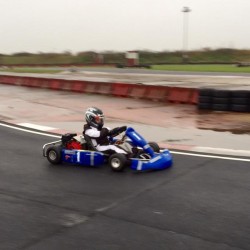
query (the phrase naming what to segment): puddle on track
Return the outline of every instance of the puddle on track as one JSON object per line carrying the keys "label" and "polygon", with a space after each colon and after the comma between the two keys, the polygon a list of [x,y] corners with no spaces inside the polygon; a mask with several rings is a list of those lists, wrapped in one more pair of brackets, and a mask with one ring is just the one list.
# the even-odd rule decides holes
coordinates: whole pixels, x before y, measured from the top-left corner
{"label": "puddle on track", "polygon": [[196,121],[196,125],[197,129],[210,130],[218,132],[230,132],[233,134],[250,134],[250,114],[248,113],[225,112],[216,111],[202,112],[198,111],[197,114]]}

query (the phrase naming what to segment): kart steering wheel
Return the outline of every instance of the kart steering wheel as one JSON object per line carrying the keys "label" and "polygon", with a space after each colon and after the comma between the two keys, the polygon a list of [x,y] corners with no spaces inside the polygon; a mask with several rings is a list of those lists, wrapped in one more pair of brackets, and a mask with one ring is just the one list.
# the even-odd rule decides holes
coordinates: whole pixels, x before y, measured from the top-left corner
{"label": "kart steering wheel", "polygon": [[115,143],[116,145],[123,144],[126,138],[126,134],[125,132],[121,139],[117,140]]}

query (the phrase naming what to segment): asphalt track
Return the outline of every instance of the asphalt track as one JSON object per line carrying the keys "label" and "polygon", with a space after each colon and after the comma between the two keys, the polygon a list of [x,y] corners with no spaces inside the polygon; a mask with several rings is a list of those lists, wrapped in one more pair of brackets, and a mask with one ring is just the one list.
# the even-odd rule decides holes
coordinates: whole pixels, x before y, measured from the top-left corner
{"label": "asphalt track", "polygon": [[250,212],[249,188],[250,169],[248,160],[215,158],[202,156],[174,154],[174,166],[168,170],[146,173],[136,173],[128,169],[122,173],[114,173],[106,166],[95,168],[64,165],[52,167],[42,155],[41,148],[44,143],[58,139],[44,135],[26,132],[0,125],[1,140],[0,149],[1,154],[0,175],[0,249],[23,249],[27,250],[52,249],[108,249],[179,249],[250,249]]}
{"label": "asphalt track", "polygon": [[[58,139],[45,135],[43,131],[38,134],[16,129],[9,127],[5,123],[0,126],[1,151],[0,174],[0,249],[49,249],[99,249],[103,250],[116,249],[182,249],[250,249],[250,217],[249,182],[250,172],[249,163],[250,159],[245,156],[235,157],[240,151],[233,149],[234,156],[209,155],[172,150],[174,158],[174,167],[168,170],[145,173],[135,173],[128,169],[123,173],[114,173],[106,166],[99,168],[78,167],[65,165],[52,167],[42,155],[42,144]],[[63,92],[59,93],[47,90],[38,90],[9,86],[1,86],[0,94],[1,98],[1,120],[16,124],[27,122],[50,126],[60,125],[62,128],[82,130],[82,110],[92,103],[101,104],[111,124],[123,124],[127,118],[133,125],[150,131],[145,135],[155,138],[160,131],[159,127],[151,131],[150,126],[132,122],[141,117],[141,123],[156,125],[161,117],[164,134],[164,138],[156,137],[164,141],[166,136],[174,142],[181,139],[184,143],[198,142],[197,138],[206,138],[198,141],[204,146],[220,146],[220,139],[230,148],[249,150],[248,134],[236,135],[192,129],[198,123],[192,121],[198,114],[193,115],[192,107],[176,106],[185,111],[180,115],[173,106],[135,100],[113,99],[111,104],[109,98],[92,95],[81,96]],[[208,116],[201,115],[199,125],[204,121],[209,124]],[[237,114],[237,125],[247,118]],[[221,121],[224,113],[215,117]],[[111,107],[116,107],[115,112]],[[202,143],[213,143],[208,145]],[[175,113],[175,117],[170,114]]]}

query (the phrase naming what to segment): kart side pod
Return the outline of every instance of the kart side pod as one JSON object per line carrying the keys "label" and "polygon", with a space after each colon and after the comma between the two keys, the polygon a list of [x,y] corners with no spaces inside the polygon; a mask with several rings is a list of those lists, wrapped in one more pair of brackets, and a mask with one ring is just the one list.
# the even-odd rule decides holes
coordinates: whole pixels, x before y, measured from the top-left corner
{"label": "kart side pod", "polygon": [[126,136],[130,138],[133,142],[134,145],[135,143],[135,145],[140,147],[144,149],[143,150],[147,153],[152,157],[156,156],[155,155],[154,151],[153,150],[144,138],[136,132],[133,128],[129,127],[130,128],[127,128],[126,132]]}

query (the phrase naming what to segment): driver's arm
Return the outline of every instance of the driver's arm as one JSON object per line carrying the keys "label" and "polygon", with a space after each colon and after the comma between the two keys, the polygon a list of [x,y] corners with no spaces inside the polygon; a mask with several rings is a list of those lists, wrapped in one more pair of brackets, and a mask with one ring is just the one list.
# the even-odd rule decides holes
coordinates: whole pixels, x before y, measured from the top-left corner
{"label": "driver's arm", "polygon": [[109,130],[106,128],[102,128],[101,131],[97,130],[91,129],[86,130],[85,134],[93,138],[100,138],[105,137],[109,135]]}
{"label": "driver's arm", "polygon": [[123,127],[118,127],[113,129],[109,131],[109,135],[113,137],[114,137],[125,131],[126,131],[127,127],[128,126],[121,126]]}

